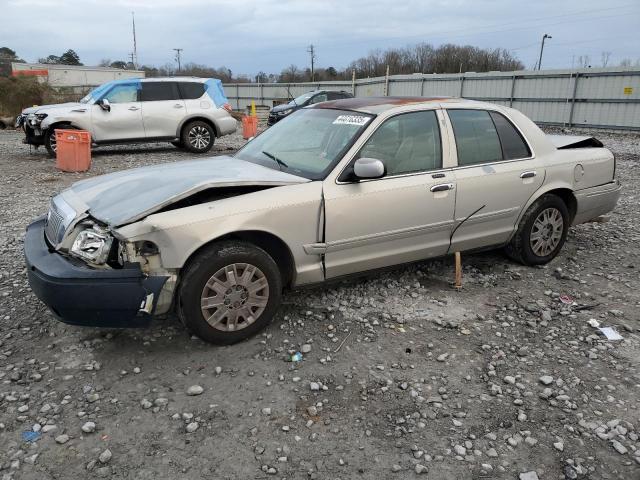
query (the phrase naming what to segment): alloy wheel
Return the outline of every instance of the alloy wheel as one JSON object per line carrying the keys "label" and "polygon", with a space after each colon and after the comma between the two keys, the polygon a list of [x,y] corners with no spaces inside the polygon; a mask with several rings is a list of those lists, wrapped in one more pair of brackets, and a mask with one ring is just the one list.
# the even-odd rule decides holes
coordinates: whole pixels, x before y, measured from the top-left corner
{"label": "alloy wheel", "polygon": [[201,307],[202,315],[209,325],[218,330],[228,332],[244,329],[256,321],[264,311],[269,299],[269,283],[263,272],[256,266],[246,263],[233,263],[222,268],[209,278],[204,287],[201,294]]}
{"label": "alloy wheel", "polygon": [[49,135],[50,135],[49,143],[52,151],[55,153],[57,152],[57,141],[55,131],[54,129]]}
{"label": "alloy wheel", "polygon": [[199,125],[197,125],[189,130],[188,136],[188,140],[191,146],[199,150],[202,150],[208,147],[211,141],[211,135],[208,129]]}
{"label": "alloy wheel", "polygon": [[564,220],[560,211],[555,208],[545,208],[538,216],[534,222],[530,236],[530,245],[534,254],[540,257],[545,257],[552,253],[560,243],[562,238],[564,227]]}

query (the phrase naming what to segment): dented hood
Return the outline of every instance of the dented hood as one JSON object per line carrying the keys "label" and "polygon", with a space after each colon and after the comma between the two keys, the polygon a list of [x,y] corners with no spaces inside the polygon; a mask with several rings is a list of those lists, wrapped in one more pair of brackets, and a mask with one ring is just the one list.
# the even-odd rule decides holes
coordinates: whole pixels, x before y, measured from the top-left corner
{"label": "dented hood", "polygon": [[96,177],[78,182],[62,193],[63,198],[80,214],[88,212],[92,217],[111,226],[115,227],[136,221],[172,203],[209,188],[236,186],[277,186],[307,182],[308,179],[227,156],[218,156],[209,158],[156,165],[127,170]]}

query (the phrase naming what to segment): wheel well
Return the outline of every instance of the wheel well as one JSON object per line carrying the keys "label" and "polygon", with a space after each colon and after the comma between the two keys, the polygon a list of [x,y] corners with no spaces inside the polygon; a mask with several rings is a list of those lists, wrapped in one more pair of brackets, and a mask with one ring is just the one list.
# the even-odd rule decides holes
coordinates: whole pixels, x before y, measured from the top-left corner
{"label": "wheel well", "polygon": [[216,137],[220,137],[220,133],[215,123],[209,119],[205,117],[193,117],[188,119],[187,119],[182,126],[180,130],[180,138],[182,138],[182,135],[185,128],[188,124],[194,121],[201,121],[205,123],[206,123],[212,127],[215,133]]}
{"label": "wheel well", "polygon": [[556,189],[546,192],[546,194],[553,194],[561,198],[567,207],[570,215],[570,220],[573,221],[577,212],[577,201],[573,193],[570,189],[560,188],[561,189]]}
{"label": "wheel well", "polygon": [[295,273],[295,266],[292,253],[286,243],[276,236],[270,233],[262,231],[238,231],[219,237],[204,245],[191,255],[189,260],[185,264],[198,253],[198,252],[216,242],[232,240],[238,240],[253,244],[267,252],[274,260],[281,274],[282,282],[283,287],[289,287],[292,283]]}
{"label": "wheel well", "polygon": [[61,127],[59,126],[72,126],[71,122],[69,121],[58,121],[48,126],[47,131],[51,131],[49,130],[54,129]]}

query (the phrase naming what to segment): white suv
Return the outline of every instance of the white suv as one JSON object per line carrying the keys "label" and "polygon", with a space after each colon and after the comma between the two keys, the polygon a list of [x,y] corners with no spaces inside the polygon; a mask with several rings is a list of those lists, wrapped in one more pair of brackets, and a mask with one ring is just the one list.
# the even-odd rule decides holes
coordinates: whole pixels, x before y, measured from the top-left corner
{"label": "white suv", "polygon": [[26,134],[25,143],[37,146],[44,145],[51,156],[55,156],[56,148],[55,129],[81,129],[89,131],[94,145],[159,141],[166,141],[195,153],[209,152],[216,138],[236,131],[236,121],[230,114],[231,108],[226,97],[220,80],[191,77],[168,77],[166,78],[128,79],[109,82],[96,88],[77,103],[68,103],[27,108],[16,118],[16,127],[22,126]]}

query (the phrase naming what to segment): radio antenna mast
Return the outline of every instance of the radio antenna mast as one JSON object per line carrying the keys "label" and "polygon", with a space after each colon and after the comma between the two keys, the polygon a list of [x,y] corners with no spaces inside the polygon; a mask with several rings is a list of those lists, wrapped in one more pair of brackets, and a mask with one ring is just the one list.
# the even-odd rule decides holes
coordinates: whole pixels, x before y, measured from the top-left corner
{"label": "radio antenna mast", "polygon": [[132,13],[132,21],[133,43],[133,52],[132,61],[134,68],[138,68],[137,46],[136,41],[135,20],[134,12],[130,12]]}

